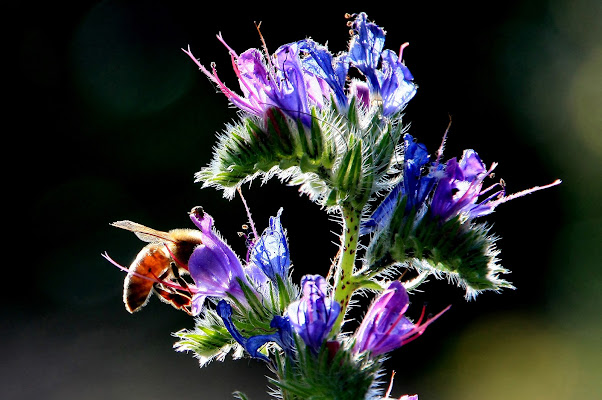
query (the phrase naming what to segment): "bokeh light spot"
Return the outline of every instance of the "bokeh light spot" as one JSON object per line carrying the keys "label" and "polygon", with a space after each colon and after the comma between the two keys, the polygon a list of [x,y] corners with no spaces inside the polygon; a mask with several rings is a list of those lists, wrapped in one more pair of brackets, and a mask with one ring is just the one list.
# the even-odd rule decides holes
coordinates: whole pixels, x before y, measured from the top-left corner
{"label": "bokeh light spot", "polygon": [[187,45],[176,24],[158,4],[135,1],[123,1],[112,0],[102,2],[92,9],[82,21],[76,33],[72,46],[72,55],[76,82],[84,98],[92,103],[94,107],[113,115],[134,117],[159,111],[181,97],[189,89],[193,70],[179,48]]}

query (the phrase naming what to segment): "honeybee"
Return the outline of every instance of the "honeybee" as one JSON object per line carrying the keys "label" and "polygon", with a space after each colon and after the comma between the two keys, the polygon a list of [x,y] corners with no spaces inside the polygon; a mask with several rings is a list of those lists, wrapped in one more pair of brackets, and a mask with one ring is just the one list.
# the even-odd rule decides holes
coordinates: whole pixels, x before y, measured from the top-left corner
{"label": "honeybee", "polygon": [[[124,281],[123,301],[127,310],[131,313],[137,311],[146,305],[152,293],[155,292],[164,301],[190,314],[192,294],[184,277],[189,276],[188,269],[188,261],[195,247],[202,243],[200,231],[191,229],[176,229],[165,232],[156,230],[128,220],[114,222],[110,225],[135,233],[138,238],[150,244],[143,247],[127,270],[128,273]],[[112,262],[121,268],[125,269],[106,256]]]}

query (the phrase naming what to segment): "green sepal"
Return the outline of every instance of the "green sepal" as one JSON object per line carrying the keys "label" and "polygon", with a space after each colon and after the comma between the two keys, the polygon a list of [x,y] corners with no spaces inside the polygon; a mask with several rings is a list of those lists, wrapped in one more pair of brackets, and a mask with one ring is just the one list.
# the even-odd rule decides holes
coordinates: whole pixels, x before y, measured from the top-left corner
{"label": "green sepal", "polygon": [[[372,193],[374,182],[374,172],[368,169],[363,171],[360,171],[361,177],[359,182],[357,191],[351,201],[353,206],[357,209],[361,210],[368,201]],[[371,155],[368,158],[367,165],[373,165],[373,159]],[[360,165],[361,168],[361,162]]]}
{"label": "green sepal", "polygon": [[295,141],[293,136],[287,119],[284,113],[279,108],[269,108],[265,115],[268,135],[274,140],[278,142],[279,147],[281,151],[281,156],[293,156],[295,149]]}
{"label": "green sepal", "polygon": [[310,132],[311,134],[311,150],[309,154],[312,159],[316,161],[320,161],[324,148],[324,142],[323,133],[320,124],[319,120],[316,113],[316,108],[314,107],[311,112],[312,115]]}
{"label": "green sepal", "polygon": [[[260,317],[266,318],[270,316],[265,307],[262,303],[256,292],[251,288],[240,278],[236,278],[237,281],[243,292],[245,298],[251,310]],[[235,297],[228,294],[231,299],[236,300]],[[243,309],[240,305],[239,303],[239,308]]]}
{"label": "green sepal", "polygon": [[[250,119],[246,119],[245,126],[249,135],[251,147],[250,151],[247,152],[250,156],[255,155],[260,155],[266,158],[270,159],[273,153],[268,146],[269,146],[271,141],[267,133],[263,130]],[[256,163],[259,161],[257,159]]]}
{"label": "green sepal", "polygon": [[303,173],[314,172],[318,171],[318,170],[320,166],[321,165],[317,164],[307,153],[302,155],[299,161],[299,166],[301,170]]}
{"label": "green sepal", "polygon": [[284,312],[290,303],[291,301],[287,286],[282,278],[279,274],[276,274],[276,281],[278,290],[279,308],[281,312]]}
{"label": "green sepal", "polygon": [[181,330],[173,334],[180,340],[174,346],[177,351],[189,351],[194,352],[197,356],[210,358],[217,355],[223,348],[232,344],[234,340],[225,327],[221,326],[213,327],[199,327],[193,331],[185,330]]}
{"label": "green sepal", "polygon": [[189,330],[184,329],[174,333],[173,336],[179,339],[174,345],[175,350],[179,352],[192,352],[199,360],[202,367],[215,358],[221,358],[229,352],[232,347],[239,346],[232,337],[223,324],[221,319],[214,310],[205,309],[201,317],[195,318],[196,324],[195,329]]}
{"label": "green sepal", "polygon": [[339,190],[347,195],[352,196],[354,195],[357,189],[362,168],[362,143],[360,140],[356,140],[353,136],[350,136],[348,144],[348,149],[339,167],[336,181],[336,185]]}
{"label": "green sepal", "polygon": [[300,119],[296,121],[297,129],[297,133],[298,141],[300,145],[300,148],[297,154],[300,157],[305,154],[309,155],[311,150],[310,147],[310,143],[308,140],[306,129],[302,123]]}
{"label": "green sepal", "polygon": [[282,398],[290,400],[351,400],[364,399],[370,390],[374,388],[378,370],[382,367],[378,360],[369,359],[366,355],[353,355],[350,349],[341,348],[333,354],[326,345],[322,346],[317,355],[310,350],[296,339],[298,351],[292,361],[280,354],[276,363],[278,378],[270,378],[271,383],[280,389],[282,393]]}
{"label": "green sepal", "polygon": [[355,285],[357,289],[363,289],[370,290],[379,291],[379,292],[383,290],[383,287],[377,282],[371,279],[367,278],[363,278],[355,277],[354,282]]}
{"label": "green sepal", "polygon": [[325,202],[326,206],[331,207],[337,205],[338,201],[338,192],[336,189],[332,189],[329,194]]}
{"label": "green sepal", "polygon": [[350,170],[350,174],[346,177],[346,181],[345,183],[350,193],[356,194],[359,188],[359,181],[361,177],[362,171],[362,141],[358,141],[355,146],[353,150],[353,155],[352,162]]}
{"label": "green sepal", "polygon": [[393,131],[400,130],[392,128],[391,124],[388,124],[385,130],[380,135],[377,140],[377,143],[373,150],[374,158],[375,175],[380,176],[387,173],[390,165],[397,145],[400,137]]}
{"label": "green sepal", "polygon": [[370,276],[385,271],[387,267],[404,263],[420,271],[429,271],[437,276],[444,275],[467,289],[467,298],[475,297],[478,292],[485,290],[498,290],[502,288],[514,288],[511,284],[497,275],[509,272],[497,264],[495,241],[486,226],[463,220],[459,217],[443,222],[428,212],[420,217],[416,209],[406,210],[406,200],[405,196],[399,200],[390,222],[389,227],[374,235],[367,249],[365,275]]}
{"label": "green sepal", "polygon": [[346,191],[345,182],[346,178],[349,173],[351,166],[351,162],[353,154],[353,147],[351,147],[354,141],[353,136],[351,136],[349,140],[348,149],[342,159],[340,164],[339,164],[336,178],[335,182],[335,186],[341,190]]}
{"label": "green sepal", "polygon": [[350,126],[356,126],[359,124],[359,120],[356,103],[357,103],[357,96],[353,96],[350,100],[347,115],[348,122]]}
{"label": "green sepal", "polygon": [[336,159],[337,153],[335,145],[333,140],[329,140],[324,143],[325,147],[321,158],[321,162],[322,166],[328,170],[332,169],[334,165]]}
{"label": "green sepal", "polygon": [[291,157],[292,158],[285,158],[281,159],[279,164],[278,167],[283,171],[289,168],[300,165],[299,164],[299,160]]}

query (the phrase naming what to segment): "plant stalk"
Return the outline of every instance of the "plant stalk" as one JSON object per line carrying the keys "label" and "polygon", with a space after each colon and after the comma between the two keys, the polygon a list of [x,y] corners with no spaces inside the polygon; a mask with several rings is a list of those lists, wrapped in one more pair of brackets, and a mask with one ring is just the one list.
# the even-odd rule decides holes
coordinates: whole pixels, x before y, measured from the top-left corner
{"label": "plant stalk", "polygon": [[334,300],[338,302],[341,307],[341,311],[332,331],[335,336],[340,331],[351,297],[357,286],[354,275],[355,265],[359,235],[360,221],[360,213],[355,208],[348,204],[344,204],[341,208],[343,216],[343,226],[342,245],[335,274],[335,285]]}

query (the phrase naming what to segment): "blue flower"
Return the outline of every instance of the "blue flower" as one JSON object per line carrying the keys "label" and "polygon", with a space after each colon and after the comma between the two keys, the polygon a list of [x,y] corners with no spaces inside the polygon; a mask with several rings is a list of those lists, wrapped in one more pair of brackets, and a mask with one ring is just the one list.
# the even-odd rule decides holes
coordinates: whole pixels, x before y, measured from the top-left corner
{"label": "blue flower", "polygon": [[227,301],[221,300],[217,305],[216,310],[218,314],[222,319],[224,325],[233,338],[249,353],[251,357],[258,358],[268,362],[269,358],[258,350],[268,342],[274,342],[284,350],[287,354],[291,353],[294,343],[292,336],[292,331],[290,323],[287,318],[279,316],[274,316],[269,326],[278,330],[275,333],[267,335],[257,335],[245,338],[236,327],[232,320],[232,307]]}
{"label": "blue flower", "polygon": [[385,36],[384,30],[375,24],[367,21],[367,15],[364,13],[359,13],[352,26],[356,33],[351,40],[349,48],[349,56],[352,63],[366,78],[371,88],[376,91],[381,87],[376,73],[379,63],[381,54],[384,48]]}
{"label": "blue flower", "polygon": [[[334,58],[330,52],[324,47],[309,39],[297,42],[300,51],[307,55],[301,62],[306,73],[313,74],[326,82],[335,97],[338,106],[342,109],[346,109],[348,100],[345,91],[345,87],[349,64],[349,60],[347,55],[343,54],[338,57]],[[324,95],[329,98],[329,91],[324,91]]]}
{"label": "blue flower", "polygon": [[290,304],[287,311],[290,321],[294,329],[304,342],[313,351],[317,353],[328,336],[341,310],[339,303],[333,300],[327,293],[327,284],[325,279],[319,275],[307,275],[302,278],[302,298]]}
{"label": "blue flower", "polygon": [[[403,189],[402,193],[408,197],[406,208],[408,209],[418,208],[426,201],[427,197],[436,185],[438,180],[438,174],[435,172],[440,169],[437,163],[430,163],[430,157],[426,148],[422,143],[417,143],[411,135],[407,134],[404,137],[406,150],[404,154],[403,181],[402,180]],[[430,169],[425,171],[425,167],[430,167]]]}
{"label": "blue flower", "polygon": [[384,50],[385,34],[384,30],[373,23],[367,21],[366,13],[359,13],[352,24],[355,34],[351,40],[349,48],[349,58],[351,62],[366,78],[372,99],[382,103],[383,109],[383,115],[387,116],[395,114],[403,109],[416,93],[416,86],[413,82],[413,77],[409,70],[402,62],[403,49],[407,44],[402,45],[399,55],[390,50]]}
{"label": "blue flower", "polygon": [[195,248],[188,262],[189,272],[195,283],[194,295],[192,301],[192,315],[198,315],[202,309],[205,297],[225,297],[230,294],[243,304],[247,303],[243,292],[238,280],[247,283],[243,268],[237,256],[213,229],[213,218],[199,207],[195,207],[190,214],[190,218],[201,231],[201,239],[202,243]]}
{"label": "blue flower", "polygon": [[269,226],[252,246],[250,257],[251,262],[258,266],[272,281],[276,281],[276,275],[286,278],[290,265],[290,255],[286,236],[280,220],[282,207],[278,212],[276,217],[270,217]]}
{"label": "blue flower", "polygon": [[354,353],[361,353],[369,351],[373,357],[389,352],[415,339],[423,333],[427,326],[440,316],[443,312],[447,311],[448,307],[421,325],[424,312],[416,324],[412,323],[409,319],[404,316],[409,306],[409,297],[403,285],[398,281],[394,281],[372,303],[355,335],[356,342],[353,349]]}
{"label": "blue flower", "polygon": [[387,226],[401,196],[406,196],[406,211],[420,208],[425,202],[429,194],[433,189],[437,182],[437,174],[433,171],[425,171],[425,166],[432,166],[437,171],[437,165],[429,165],[430,157],[426,148],[423,144],[416,142],[411,135],[407,134],[403,137],[405,142],[404,160],[402,174],[402,179],[390,192],[367,220],[363,222],[360,231],[361,235],[382,229]]}
{"label": "blue flower", "polygon": [[377,71],[380,85],[379,91],[383,104],[383,114],[387,116],[395,114],[403,109],[416,93],[417,88],[413,82],[413,77],[408,69],[401,61],[402,54],[401,50],[399,56],[391,50],[386,50],[381,54],[382,60],[382,67],[381,71]]}

